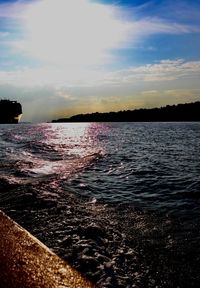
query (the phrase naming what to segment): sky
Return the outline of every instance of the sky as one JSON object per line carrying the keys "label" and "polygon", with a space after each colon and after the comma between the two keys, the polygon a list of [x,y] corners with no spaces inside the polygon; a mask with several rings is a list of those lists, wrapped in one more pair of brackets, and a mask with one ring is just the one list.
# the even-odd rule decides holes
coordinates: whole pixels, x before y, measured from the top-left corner
{"label": "sky", "polygon": [[104,112],[143,108],[159,107],[173,104],[194,102],[200,100],[200,0],[128,0],[124,1],[108,0],[0,0],[0,98],[4,98],[18,101],[22,104],[23,110],[22,121],[39,122],[48,121],[81,113]]}

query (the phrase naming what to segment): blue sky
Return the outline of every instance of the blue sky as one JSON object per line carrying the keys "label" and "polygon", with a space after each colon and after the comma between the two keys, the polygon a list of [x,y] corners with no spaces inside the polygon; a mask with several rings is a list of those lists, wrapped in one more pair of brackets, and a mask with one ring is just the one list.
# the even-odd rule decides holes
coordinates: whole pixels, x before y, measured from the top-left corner
{"label": "blue sky", "polygon": [[126,1],[90,0],[10,0],[0,2],[0,98],[16,99],[22,103],[24,114],[22,120],[27,121],[44,121],[80,113],[124,110],[145,107],[158,107],[169,104],[184,103],[200,100],[200,0],[158,0],[142,1],[138,0]]}

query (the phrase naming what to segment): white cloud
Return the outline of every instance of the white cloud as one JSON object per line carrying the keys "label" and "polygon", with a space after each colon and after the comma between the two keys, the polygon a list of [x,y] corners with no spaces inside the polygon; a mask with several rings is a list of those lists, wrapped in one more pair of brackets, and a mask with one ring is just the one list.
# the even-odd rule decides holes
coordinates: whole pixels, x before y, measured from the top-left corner
{"label": "white cloud", "polygon": [[145,96],[151,96],[154,95],[152,96],[157,95],[159,94],[159,91],[157,90],[146,90],[141,93],[141,94]]}
{"label": "white cloud", "polygon": [[15,71],[0,71],[0,84],[7,84],[25,87],[44,87],[46,86],[58,88],[63,87],[85,87],[108,86],[116,85],[118,86],[143,82],[175,81],[179,79],[191,79],[195,77],[200,77],[200,61],[186,61],[182,59],[176,60],[161,60],[160,62],[153,64],[148,64],[141,66],[125,69],[109,73],[102,70],[97,71],[95,70],[72,70],[64,68],[62,69],[57,69],[53,66],[48,66],[41,68],[33,68],[19,69]]}
{"label": "white cloud", "polygon": [[143,66],[136,67],[132,67],[128,69],[119,71],[112,74],[110,74],[110,83],[116,84],[123,83],[132,83],[140,81],[151,82],[156,81],[154,82],[163,81],[169,81],[176,80],[181,78],[186,77],[190,78],[196,76],[200,76],[200,61],[189,61],[185,62],[182,58],[177,60],[163,60],[158,63],[154,64],[147,64]]}
{"label": "white cloud", "polygon": [[71,95],[71,94],[66,91],[65,90],[65,89],[60,88],[56,90],[56,96],[57,96],[66,100],[71,101],[69,100],[73,101],[76,100],[76,97]]}
{"label": "white cloud", "polygon": [[[125,14],[129,12],[117,5],[105,5],[87,0],[39,0],[30,2],[18,1],[12,4],[0,4],[0,16],[16,18],[20,20],[21,36],[9,43],[19,53],[24,54],[46,63],[64,67],[75,66],[78,71],[80,67],[92,65],[102,65],[117,59],[112,55],[112,50],[127,47],[135,47],[140,39],[152,35],[161,33],[172,34],[178,34],[200,32],[199,26],[191,25],[169,21],[156,17],[148,17],[139,19],[137,15],[137,10],[132,10],[133,15],[131,21]],[[121,17],[122,14],[126,16]]]}
{"label": "white cloud", "polygon": [[179,97],[181,97],[187,99],[189,102],[191,97],[196,98],[196,100],[199,100],[200,98],[200,89],[169,89],[171,90],[167,90],[163,91],[164,96]]}
{"label": "white cloud", "polygon": [[18,1],[11,3],[0,3],[0,17],[7,18],[13,18],[11,19],[18,18],[22,18],[22,13],[30,4],[25,1],[21,0],[18,0]]}
{"label": "white cloud", "polygon": [[0,39],[2,39],[6,37],[11,33],[8,32],[0,31]]}
{"label": "white cloud", "polygon": [[152,17],[154,18],[148,18],[140,20],[134,23],[133,22],[133,27],[136,32],[136,36],[138,33],[138,37],[146,35],[159,34],[159,33],[170,34],[180,34],[191,33],[200,32],[200,30],[199,26],[182,24],[165,20],[158,18]]}
{"label": "white cloud", "polygon": [[23,38],[12,42],[13,46],[23,53],[27,53],[28,55],[45,62],[61,66],[76,65],[78,70],[81,65],[87,65],[99,64],[107,62],[112,58],[109,52],[111,49],[119,47],[127,40],[130,28],[130,24],[117,19],[116,13],[118,9],[115,6],[98,4],[87,0],[78,0],[80,1],[68,0],[40,0],[27,5],[22,14],[22,26],[24,27]]}
{"label": "white cloud", "polygon": [[[0,4],[0,17],[11,18],[4,27],[7,31],[0,31],[0,40],[5,41],[8,48],[7,57],[14,54],[15,58],[5,57],[3,68],[8,58],[15,63],[6,69],[0,68],[0,92],[2,96],[6,95],[19,99],[23,105],[26,117],[32,120],[38,120],[52,119],[55,112],[58,117],[61,110],[65,113],[65,106],[70,114],[92,111],[112,110],[115,103],[115,110],[127,109],[137,103],[137,107],[145,106],[148,97],[150,106],[160,102],[160,94],[164,95],[166,103],[170,99],[185,99],[191,95],[191,99],[197,99],[197,92],[191,91],[191,87],[199,87],[200,69],[200,61],[186,61],[182,59],[174,60],[165,60],[152,64],[141,65],[137,67],[133,66],[113,72],[108,72],[108,63],[120,60],[112,53],[114,49],[118,49],[126,47],[138,47],[149,50],[156,49],[151,46],[145,46],[142,40],[149,36],[159,34],[182,34],[200,32],[199,26],[183,24],[184,21],[176,22],[162,18],[154,17],[145,18],[133,8],[131,17],[127,16],[129,12],[125,9],[116,5],[108,5],[98,4],[94,1],[84,0],[45,0],[25,1],[21,0],[11,4]],[[34,63],[33,58],[41,66],[27,67],[19,61],[24,57],[30,56],[30,63]],[[10,88],[3,90],[3,85]]]}
{"label": "white cloud", "polygon": [[7,84],[24,87],[43,87],[48,86],[57,88],[58,87],[68,87],[85,86],[89,86],[94,85],[94,83],[100,82],[105,77],[105,73],[101,70],[97,71],[98,70],[81,69],[77,70],[72,67],[64,67],[60,68],[53,66],[45,66],[41,68],[19,68],[15,70],[11,71],[6,71],[0,70],[0,84]]}

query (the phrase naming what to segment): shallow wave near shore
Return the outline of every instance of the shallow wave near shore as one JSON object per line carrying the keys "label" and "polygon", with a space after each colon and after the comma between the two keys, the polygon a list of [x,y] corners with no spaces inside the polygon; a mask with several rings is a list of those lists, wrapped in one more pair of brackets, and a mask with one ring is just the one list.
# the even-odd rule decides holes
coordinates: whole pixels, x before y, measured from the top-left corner
{"label": "shallow wave near shore", "polygon": [[88,277],[100,287],[198,287],[200,283],[200,248],[199,244],[200,232],[199,226],[200,174],[200,150],[199,146],[200,134],[200,123],[96,123],[70,124],[40,124],[0,125],[0,208]]}

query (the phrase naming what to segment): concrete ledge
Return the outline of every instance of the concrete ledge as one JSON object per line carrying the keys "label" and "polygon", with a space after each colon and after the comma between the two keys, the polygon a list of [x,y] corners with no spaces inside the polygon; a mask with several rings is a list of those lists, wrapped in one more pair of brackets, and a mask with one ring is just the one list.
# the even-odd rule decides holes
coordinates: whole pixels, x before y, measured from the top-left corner
{"label": "concrete ledge", "polygon": [[63,287],[91,288],[95,286],[82,276],[78,272],[52,252],[47,247],[3,213],[0,210],[0,287],[5,288],[65,288]]}

